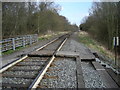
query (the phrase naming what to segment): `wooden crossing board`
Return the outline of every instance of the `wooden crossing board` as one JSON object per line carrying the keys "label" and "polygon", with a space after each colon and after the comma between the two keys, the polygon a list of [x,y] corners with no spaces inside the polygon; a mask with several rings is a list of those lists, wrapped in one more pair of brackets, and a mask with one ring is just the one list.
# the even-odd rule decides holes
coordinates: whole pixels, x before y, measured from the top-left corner
{"label": "wooden crossing board", "polygon": [[79,56],[79,53],[75,52],[67,51],[58,51],[56,54],[56,56],[63,57],[74,57]]}
{"label": "wooden crossing board", "polygon": [[78,57],[76,57],[76,61],[77,73],[77,88],[85,88],[85,84],[82,71],[81,62],[80,58]]}
{"label": "wooden crossing board", "polygon": [[92,62],[92,63],[94,66],[96,70],[105,70],[103,66],[98,62],[96,61],[97,62]]}
{"label": "wooden crossing board", "polygon": [[112,69],[108,68],[106,68],[106,70],[108,73],[115,81],[119,86],[120,88],[120,75],[119,74],[117,75]]}
{"label": "wooden crossing board", "polygon": [[106,71],[102,65],[100,63],[96,62],[92,62],[92,64],[93,64],[95,68],[98,72],[99,73],[104,85],[107,87],[105,88],[118,88],[118,85],[116,83]]}
{"label": "wooden crossing board", "polygon": [[[28,56],[52,56],[54,52],[55,51],[44,50],[40,50],[42,51],[35,51],[31,53],[28,54]],[[79,53],[68,51],[57,51],[56,55],[54,56],[63,57],[74,57],[79,56]]]}
{"label": "wooden crossing board", "polygon": [[95,57],[89,49],[85,49],[81,51],[80,52],[80,57],[82,61],[86,61],[84,60],[90,61],[95,60]]}

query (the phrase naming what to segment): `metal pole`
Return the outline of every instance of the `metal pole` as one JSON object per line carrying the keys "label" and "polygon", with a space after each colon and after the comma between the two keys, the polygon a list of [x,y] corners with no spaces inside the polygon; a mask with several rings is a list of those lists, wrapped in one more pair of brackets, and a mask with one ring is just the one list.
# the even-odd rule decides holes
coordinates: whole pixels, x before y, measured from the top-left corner
{"label": "metal pole", "polygon": [[39,34],[39,11],[38,13],[38,36]]}
{"label": "metal pole", "polygon": [[13,50],[15,50],[15,38],[12,38],[12,40]]}
{"label": "metal pole", "polygon": [[115,38],[115,65],[117,65],[117,51],[116,40],[116,36]]}

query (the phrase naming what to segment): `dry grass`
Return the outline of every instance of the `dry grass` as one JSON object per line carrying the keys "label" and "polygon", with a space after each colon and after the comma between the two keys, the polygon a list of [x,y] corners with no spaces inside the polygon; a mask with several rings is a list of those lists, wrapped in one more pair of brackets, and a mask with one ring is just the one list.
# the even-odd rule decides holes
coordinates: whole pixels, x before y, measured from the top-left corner
{"label": "dry grass", "polygon": [[62,32],[54,32],[48,33],[44,35],[40,35],[39,38],[39,40],[49,39],[55,36],[65,34],[69,32],[64,32],[66,31]]}
{"label": "dry grass", "polygon": [[108,57],[112,59],[114,59],[115,54],[107,49],[102,45],[92,38],[90,36],[87,32],[82,31],[79,33],[79,37],[80,41],[81,42],[87,46],[88,47],[93,49],[94,50],[99,52]]}

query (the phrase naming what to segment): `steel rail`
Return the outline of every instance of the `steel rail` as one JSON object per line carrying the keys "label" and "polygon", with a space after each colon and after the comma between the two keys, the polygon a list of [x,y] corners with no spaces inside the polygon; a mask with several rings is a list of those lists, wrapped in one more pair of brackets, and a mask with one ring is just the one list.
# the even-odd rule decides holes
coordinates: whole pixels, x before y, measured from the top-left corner
{"label": "steel rail", "polygon": [[[25,56],[21,58],[16,61],[16,60],[11,63],[0,69],[0,73],[1,73],[5,71],[16,64],[22,61],[28,57],[28,55],[25,55]],[[58,37],[49,42],[37,49],[34,51],[38,51],[42,49],[56,41],[61,37],[63,37],[61,36],[59,37]]]}
{"label": "steel rail", "polygon": [[69,38],[65,38],[64,40],[60,45],[53,55],[50,60],[45,66],[39,73],[38,76],[37,76],[29,87],[28,90],[35,90],[33,89],[37,88],[38,85],[44,76],[44,75],[50,66],[53,61],[54,61],[56,52],[59,51],[60,51],[60,50],[67,40]]}

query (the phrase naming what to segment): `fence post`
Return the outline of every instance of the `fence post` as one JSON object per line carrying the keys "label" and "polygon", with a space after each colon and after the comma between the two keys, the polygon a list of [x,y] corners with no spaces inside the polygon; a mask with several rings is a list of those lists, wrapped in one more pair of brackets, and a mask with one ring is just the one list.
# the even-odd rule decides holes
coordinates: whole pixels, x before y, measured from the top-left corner
{"label": "fence post", "polygon": [[0,57],[2,53],[2,41],[0,41]]}
{"label": "fence post", "polygon": [[27,36],[24,36],[25,45],[26,47],[27,41]]}
{"label": "fence post", "polygon": [[32,38],[30,34],[29,38],[30,42],[30,46],[32,43]]}
{"label": "fence post", "polygon": [[[19,46],[18,43],[19,43],[19,40],[18,40],[19,38],[16,37],[16,38],[8,38],[8,39],[7,38],[5,42],[7,42],[7,43],[10,42],[10,44],[8,46],[10,46],[10,48],[6,49],[7,48],[6,44],[3,46],[2,44],[3,44],[3,42],[4,40],[3,41],[0,41],[0,50],[1,50],[1,52],[3,52],[12,49],[12,50],[16,50],[16,47],[17,45]],[[20,45],[22,41],[22,46],[25,47],[26,45],[31,45],[32,43],[34,43],[34,42],[38,42],[38,34],[33,34],[33,35],[26,35],[20,38]],[[9,41],[7,42],[7,41]],[[18,43],[17,42],[18,42]],[[21,45],[20,46],[21,46]]]}
{"label": "fence post", "polygon": [[24,35],[22,41],[23,39],[23,47],[25,47],[25,38]]}
{"label": "fence post", "polygon": [[38,42],[38,34],[36,34],[36,38],[37,40],[36,41]]}
{"label": "fence post", "polygon": [[15,38],[12,38],[13,50],[15,50]]}

